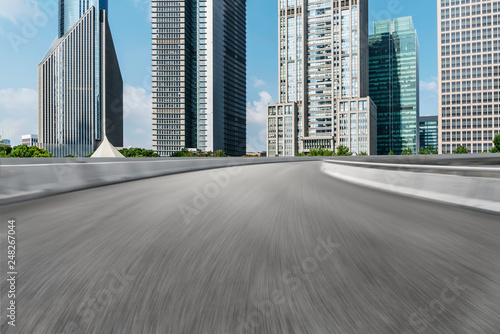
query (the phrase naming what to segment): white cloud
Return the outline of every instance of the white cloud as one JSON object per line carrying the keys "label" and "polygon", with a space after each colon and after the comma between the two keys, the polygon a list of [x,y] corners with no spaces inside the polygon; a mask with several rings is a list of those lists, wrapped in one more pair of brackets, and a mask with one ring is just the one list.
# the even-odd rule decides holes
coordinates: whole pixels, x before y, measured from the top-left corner
{"label": "white cloud", "polygon": [[253,86],[257,88],[263,86],[267,85],[265,84],[267,83],[263,80],[256,77],[252,77],[253,85]]}
{"label": "white cloud", "polygon": [[247,152],[260,152],[266,150],[267,132],[265,127],[253,125],[248,127],[247,136]]}
{"label": "white cloud", "polygon": [[438,85],[437,77],[432,77],[428,80],[420,80],[420,89],[423,91],[437,91]]}
{"label": "white cloud", "polygon": [[264,125],[266,124],[267,104],[272,103],[272,98],[270,94],[265,91],[261,91],[263,92],[259,92],[260,100],[258,101],[253,101],[252,103],[248,102],[247,105],[247,122],[257,124]]}
{"label": "white cloud", "polygon": [[0,119],[0,136],[4,139],[10,139],[12,146],[20,145],[22,135],[31,134],[37,134],[37,118],[23,118],[17,119],[10,118],[6,119]]}
{"label": "white cloud", "polygon": [[0,110],[2,114],[6,113],[14,115],[27,114],[32,114],[37,115],[37,93],[35,90],[24,88],[15,90],[10,88],[8,89],[0,89]]}
{"label": "white cloud", "polygon": [[13,145],[17,145],[21,143],[21,136],[25,134],[37,134],[38,115],[37,108],[37,94],[35,90],[23,88],[24,89],[0,89],[0,134],[3,138],[11,140]]}
{"label": "white cloud", "polygon": [[22,17],[32,16],[37,10],[37,5],[34,1],[20,0],[16,0],[14,1],[2,1],[0,8],[0,18],[4,18],[16,23],[19,18]]}
{"label": "white cloud", "polygon": [[148,148],[152,148],[152,97],[151,93],[147,92],[145,88],[139,87],[134,87],[130,85],[124,85],[124,146],[126,147],[130,146],[135,147]]}
{"label": "white cloud", "polygon": [[138,121],[142,124],[151,124],[152,112],[152,97],[151,93],[147,93],[144,88],[129,86],[131,85],[125,85],[124,90],[124,119],[134,119],[134,121]]}
{"label": "white cloud", "polygon": [[18,25],[21,23],[29,25],[33,28],[37,27],[46,26],[50,22],[50,18],[57,18],[58,10],[57,1],[52,1],[43,0],[45,1],[31,0],[7,0],[2,2],[0,8],[0,19],[6,19]]}
{"label": "white cloud", "polygon": [[144,134],[146,131],[145,130],[141,128],[136,128],[138,129],[135,129],[133,133],[136,134]]}

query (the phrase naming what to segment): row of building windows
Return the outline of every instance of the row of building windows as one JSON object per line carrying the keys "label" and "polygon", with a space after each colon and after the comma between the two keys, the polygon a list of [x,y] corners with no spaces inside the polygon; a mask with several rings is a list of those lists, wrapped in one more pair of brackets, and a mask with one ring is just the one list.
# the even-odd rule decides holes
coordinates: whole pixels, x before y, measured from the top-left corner
{"label": "row of building windows", "polygon": [[487,131],[464,131],[442,132],[442,142],[446,143],[447,142],[473,141],[480,142],[491,142],[496,134],[498,134],[498,131],[489,130]]}
{"label": "row of building windows", "polygon": [[442,117],[456,117],[479,116],[500,115],[500,105],[497,104],[493,105],[481,105],[467,106],[445,107],[442,108]]}
{"label": "row of building windows", "polygon": [[[471,4],[482,2],[480,0],[441,0],[441,7],[446,7]],[[490,0],[482,0],[483,2],[489,2],[484,4],[483,5],[482,9],[490,12],[492,11],[495,12],[500,12],[500,1],[490,2]],[[481,4],[476,4],[478,5],[466,6],[461,6],[464,7],[474,7],[476,11],[480,9],[481,9]]]}
{"label": "row of building windows", "polygon": [[477,42],[461,44],[451,45],[445,45],[441,46],[441,56],[445,56],[465,54],[478,53],[485,52],[500,51],[500,41],[495,40],[493,41]]}
{"label": "row of building windows", "polygon": [[[445,33],[441,34],[441,43],[444,44],[464,42],[470,41],[474,41],[484,39],[498,38],[500,35],[500,27],[496,27],[494,28],[490,28],[473,30],[469,31],[460,31],[449,33]],[[499,23],[500,21],[500,14],[499,16]]]}
{"label": "row of building windows", "polygon": [[483,93],[478,93],[456,94],[452,94],[442,95],[441,99],[442,105],[451,105],[484,103],[500,102],[498,91],[493,94],[493,92],[485,92]]}
{"label": "row of building windows", "polygon": [[488,118],[479,118],[457,119],[442,119],[442,130],[449,129],[482,129],[480,128],[490,129],[494,127],[496,128],[500,126],[499,119],[498,117],[492,117]]}
{"label": "row of building windows", "polygon": [[[450,82],[442,82],[441,89],[441,93],[460,92],[475,91],[490,90],[494,89],[496,90],[500,89],[500,79],[486,79],[484,80],[473,80]],[[494,92],[496,97],[499,92]]]}

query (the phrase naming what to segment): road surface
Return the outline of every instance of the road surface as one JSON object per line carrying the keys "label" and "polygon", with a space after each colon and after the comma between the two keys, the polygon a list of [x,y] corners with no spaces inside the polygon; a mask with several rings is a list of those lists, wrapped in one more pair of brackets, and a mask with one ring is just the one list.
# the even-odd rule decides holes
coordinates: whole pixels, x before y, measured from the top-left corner
{"label": "road surface", "polygon": [[[188,334],[291,333],[317,334],[328,333],[450,333],[500,333],[500,216],[405,197],[341,182],[320,172],[321,162],[296,163],[264,165],[179,174],[92,189],[1,207],[2,304],[1,309],[2,333],[184,333]],[[16,328],[7,325],[8,289],[6,282],[7,221],[10,217],[16,220],[17,251],[16,304]]]}

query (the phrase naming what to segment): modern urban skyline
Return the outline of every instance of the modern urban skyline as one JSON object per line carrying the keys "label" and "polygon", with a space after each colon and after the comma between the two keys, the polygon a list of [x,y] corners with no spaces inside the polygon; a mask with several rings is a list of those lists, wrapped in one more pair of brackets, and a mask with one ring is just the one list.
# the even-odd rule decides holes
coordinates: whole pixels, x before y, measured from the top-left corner
{"label": "modern urban skyline", "polygon": [[[69,155],[85,156],[95,151],[106,136],[114,146],[123,146],[123,84],[119,66],[107,18],[107,1],[101,1],[101,3],[76,0],[70,1],[59,0],[59,27],[63,27],[44,57],[38,68],[39,78],[38,96],[39,106],[39,146],[46,149],[57,157]],[[68,27],[67,22],[76,22],[72,27]],[[79,20],[74,19],[80,15]]]}
{"label": "modern urban skyline", "polygon": [[161,156],[168,156],[184,148],[199,149],[206,152],[220,150],[234,156],[240,156],[246,154],[246,1],[230,0],[188,0],[184,1],[153,0],[153,24],[153,149]]}
{"label": "modern urban skyline", "polygon": [[[54,3],[55,14],[50,10],[48,1],[33,0],[30,8],[22,1],[6,2],[0,11],[0,26],[5,34],[0,34],[0,41],[5,47],[2,51],[2,76],[0,76],[0,97],[4,94],[6,100],[0,100],[0,131],[4,138],[12,138],[14,146],[20,144],[22,134],[37,132],[37,73],[33,70],[43,57],[58,30],[57,9],[57,2]],[[151,31],[150,8],[145,1],[124,0],[117,6],[112,5],[109,18],[123,76],[125,93],[124,116],[124,146],[145,147],[151,148],[151,76]],[[248,3],[248,76],[247,80],[248,112],[248,142],[249,150],[265,150],[265,140],[260,136],[265,130],[265,111],[262,107],[266,102],[278,102],[278,70],[276,41],[278,37],[277,22],[278,4],[274,1],[256,0]],[[402,2],[388,9],[386,1],[370,0],[369,21],[412,15],[418,31],[421,46],[422,100],[421,114],[427,115],[436,113],[437,105],[437,92],[435,88],[434,78],[437,69],[436,48],[436,4],[434,0],[426,2]],[[48,17],[46,23],[38,21],[33,34],[26,37],[23,32],[28,23],[34,24],[34,14]],[[23,38],[16,44],[16,40],[10,41],[11,35]]]}
{"label": "modern urban skyline", "polygon": [[321,148],[335,151],[338,146],[348,147],[353,153],[361,153],[376,154],[376,108],[368,96],[368,1],[345,1],[311,0],[289,1],[279,0],[280,5],[279,20],[280,102],[268,106],[268,135],[267,144],[269,155],[290,156],[317,148]]}
{"label": "modern urban skyline", "polygon": [[464,146],[472,153],[478,153],[491,150],[493,137],[500,132],[500,1],[478,1],[438,0],[438,31],[439,109],[439,153],[451,153],[459,146]]}
{"label": "modern urban skyline", "polygon": [[415,153],[418,149],[419,89],[419,46],[417,34],[411,17],[403,17],[392,20],[383,20],[374,22],[374,31],[370,38],[370,95],[377,107],[377,155],[386,155],[392,152],[398,155],[409,147]]}

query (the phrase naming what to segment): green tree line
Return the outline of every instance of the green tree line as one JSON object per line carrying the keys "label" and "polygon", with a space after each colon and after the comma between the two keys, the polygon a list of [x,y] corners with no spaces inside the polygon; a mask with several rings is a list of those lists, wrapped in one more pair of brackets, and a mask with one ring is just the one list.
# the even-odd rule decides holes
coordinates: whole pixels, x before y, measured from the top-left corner
{"label": "green tree line", "polygon": [[[353,154],[347,147],[343,146],[339,146],[338,148],[337,146],[337,152],[334,152],[326,149],[320,148],[314,148],[310,150],[307,154],[305,153],[299,153],[295,155],[298,156],[352,156]],[[359,155],[366,155],[368,154],[363,152],[358,154]]]}

